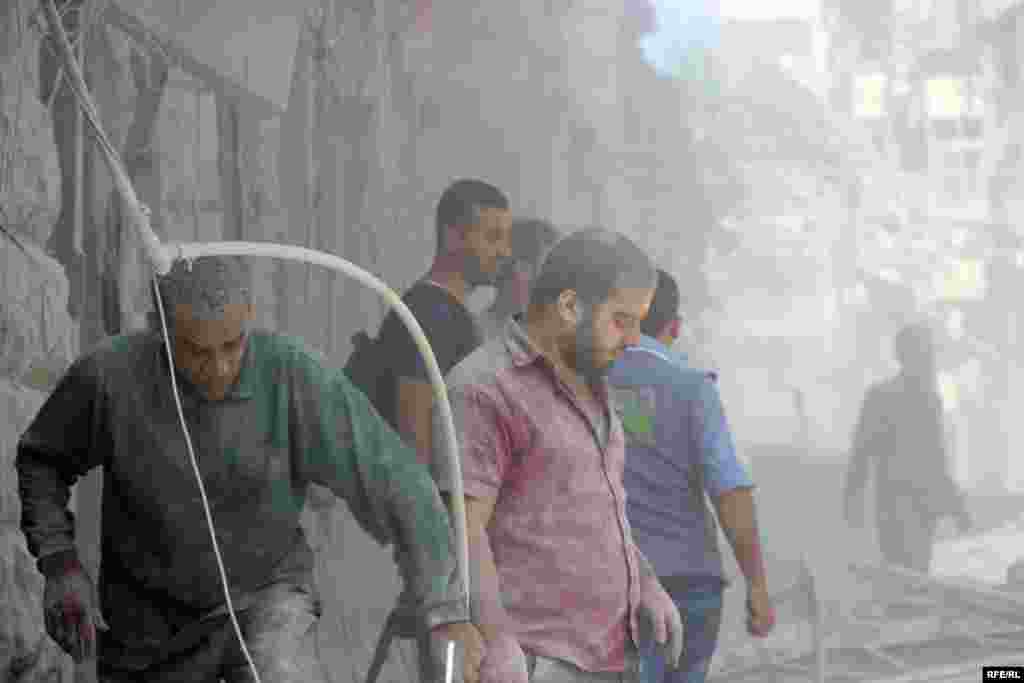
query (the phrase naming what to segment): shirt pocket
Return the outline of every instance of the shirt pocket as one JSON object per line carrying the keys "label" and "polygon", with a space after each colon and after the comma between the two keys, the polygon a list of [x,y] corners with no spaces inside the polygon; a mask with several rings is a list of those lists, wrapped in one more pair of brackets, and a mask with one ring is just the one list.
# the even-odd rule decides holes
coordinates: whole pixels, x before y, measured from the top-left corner
{"label": "shirt pocket", "polygon": [[[615,412],[618,416],[626,445],[632,447],[656,447],[655,431],[656,401],[654,390],[649,387],[613,387],[610,391]],[[610,438],[615,439],[617,428],[613,423]]]}

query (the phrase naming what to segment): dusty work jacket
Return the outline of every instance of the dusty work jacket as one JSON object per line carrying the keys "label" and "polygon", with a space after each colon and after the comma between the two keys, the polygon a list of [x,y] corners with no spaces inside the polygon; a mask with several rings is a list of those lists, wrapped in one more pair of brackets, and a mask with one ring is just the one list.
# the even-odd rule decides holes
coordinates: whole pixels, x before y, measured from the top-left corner
{"label": "dusty work jacket", "polygon": [[[345,500],[361,527],[382,544],[395,543],[401,572],[421,606],[425,627],[468,619],[456,585],[451,531],[446,511],[428,472],[341,372],[326,368],[320,357],[289,337],[254,331],[249,337],[239,379],[224,401],[206,401],[181,373],[177,373],[184,412],[208,498],[236,610],[245,609],[247,597],[269,584],[285,581],[312,588],[313,556],[299,522],[309,483],[320,483]],[[175,404],[163,339],[147,331],[111,338],[73,364],[19,442],[16,462],[22,506],[21,528],[42,569],[74,552],[74,519],[67,509],[70,486],[95,467],[104,467],[102,565],[99,581],[103,613],[123,656],[113,659],[146,667],[176,633],[223,604],[223,591],[204,511]]]}

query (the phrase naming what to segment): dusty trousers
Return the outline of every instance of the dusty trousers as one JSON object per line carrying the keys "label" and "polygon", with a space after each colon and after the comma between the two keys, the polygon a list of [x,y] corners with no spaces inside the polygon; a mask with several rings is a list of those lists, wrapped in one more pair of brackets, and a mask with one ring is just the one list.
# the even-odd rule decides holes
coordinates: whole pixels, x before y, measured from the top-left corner
{"label": "dusty trousers", "polygon": [[[278,589],[268,592],[256,603],[236,615],[248,649],[263,683],[326,683],[315,647],[316,628],[320,612],[319,606],[309,592],[293,586],[281,585]],[[99,683],[248,683],[255,680],[238,642],[234,627],[228,616],[222,616],[212,625],[205,625],[191,646],[166,658],[142,671],[114,670],[99,660],[97,668]]]}

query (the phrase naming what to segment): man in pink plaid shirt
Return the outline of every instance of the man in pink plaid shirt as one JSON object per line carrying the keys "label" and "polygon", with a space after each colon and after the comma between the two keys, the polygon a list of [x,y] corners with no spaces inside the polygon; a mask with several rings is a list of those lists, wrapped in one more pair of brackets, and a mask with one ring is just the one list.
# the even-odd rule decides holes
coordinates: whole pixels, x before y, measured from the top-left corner
{"label": "man in pink plaid shirt", "polygon": [[[464,476],[472,578],[472,616],[487,645],[480,673],[480,683],[630,682],[640,680],[639,627],[653,627],[655,640],[668,648],[668,661],[677,662],[682,646],[681,616],[635,544],[627,519],[623,481],[625,453],[623,428],[609,401],[605,374],[623,349],[639,342],[640,328],[654,293],[657,272],[644,252],[622,235],[591,228],[568,236],[551,249],[531,292],[528,312],[509,321],[502,332],[454,367],[448,378]],[[450,489],[448,473],[437,472],[442,490]]]}

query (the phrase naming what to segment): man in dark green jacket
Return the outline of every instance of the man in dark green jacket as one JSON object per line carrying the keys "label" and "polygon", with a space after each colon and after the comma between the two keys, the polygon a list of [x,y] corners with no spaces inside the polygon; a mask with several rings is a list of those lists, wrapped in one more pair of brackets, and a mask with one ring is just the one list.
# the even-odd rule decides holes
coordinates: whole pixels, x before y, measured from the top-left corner
{"label": "man in dark green jacket", "polygon": [[[313,580],[314,558],[299,521],[309,483],[325,485],[346,502],[362,528],[383,544],[396,544],[401,575],[420,605],[423,629],[467,647],[466,680],[474,681],[479,652],[454,570],[452,538],[447,513],[429,473],[345,377],[293,338],[249,329],[253,314],[246,268],[240,259],[205,257],[187,266],[180,262],[160,281],[181,403],[210,508],[238,622],[262,682],[307,681],[316,659],[299,646],[321,614]],[[219,568],[173,392],[166,349],[158,320],[156,329],[110,338],[75,361],[20,440],[16,462],[22,508],[22,530],[46,580],[44,606],[48,633],[78,660],[97,654],[101,681],[250,681],[252,676],[227,613]],[[76,557],[73,515],[67,509],[70,486],[96,466],[104,469],[101,569],[98,594]]]}

